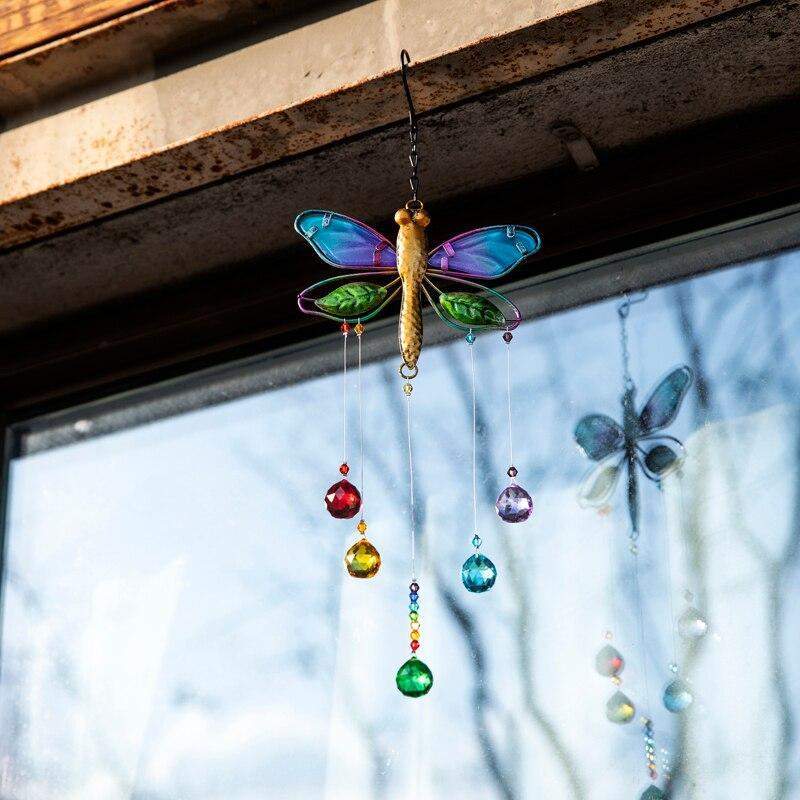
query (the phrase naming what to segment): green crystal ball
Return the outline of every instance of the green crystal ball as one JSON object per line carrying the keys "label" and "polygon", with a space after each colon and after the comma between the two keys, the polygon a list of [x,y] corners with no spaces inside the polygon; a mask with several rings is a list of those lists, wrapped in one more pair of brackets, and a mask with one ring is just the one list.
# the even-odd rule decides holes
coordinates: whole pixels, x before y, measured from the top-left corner
{"label": "green crystal ball", "polygon": [[428,693],[433,683],[433,676],[429,667],[414,655],[399,668],[396,677],[396,686],[402,694],[409,697],[419,697]]}

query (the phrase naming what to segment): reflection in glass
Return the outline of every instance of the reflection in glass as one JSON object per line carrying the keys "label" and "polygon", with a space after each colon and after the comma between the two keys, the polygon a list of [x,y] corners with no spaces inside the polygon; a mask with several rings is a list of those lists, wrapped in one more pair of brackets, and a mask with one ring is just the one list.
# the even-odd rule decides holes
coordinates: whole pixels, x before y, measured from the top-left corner
{"label": "reflection in glass", "polygon": [[[380,420],[381,440],[367,440],[370,528],[380,532],[381,570],[371,581],[350,580],[341,562],[354,534],[320,508],[329,464],[338,460],[340,440],[330,436],[341,375],[321,377],[12,461],[0,680],[0,793],[4,800],[186,800],[455,798],[610,800],[640,797],[647,785],[640,725],[611,725],[606,718],[609,684],[594,668],[601,632],[613,627],[615,647],[625,655],[625,693],[638,713],[649,715],[674,775],[674,798],[797,798],[800,667],[793,653],[800,629],[797,564],[800,554],[800,351],[798,255],[789,254],[650,289],[647,315],[630,318],[631,371],[638,386],[652,385],[674,364],[689,363],[696,379],[670,431],[686,445],[687,459],[642,498],[639,552],[648,652],[639,654],[623,492],[610,493],[616,474],[601,474],[590,489],[600,508],[581,508],[574,497],[586,463],[570,439],[576,418],[620,404],[616,298],[524,323],[515,337],[515,458],[537,500],[537,513],[523,526],[504,525],[494,509],[505,446],[505,387],[490,377],[505,373],[505,346],[499,335],[479,336],[474,346],[479,382],[479,525],[500,577],[490,593],[471,595],[461,585],[464,530],[473,530],[469,478],[471,407],[461,342],[426,348],[424,380],[415,393],[421,577],[426,585],[424,660],[437,679],[429,696],[409,702],[395,688],[397,666],[409,657],[405,589],[408,558],[403,405],[393,361],[365,366],[367,431]],[[678,602],[686,585],[693,586],[703,623],[681,620],[680,674],[691,686],[692,707],[674,716],[661,703],[671,655],[670,595]],[[668,537],[673,557],[670,571],[664,556]]]}

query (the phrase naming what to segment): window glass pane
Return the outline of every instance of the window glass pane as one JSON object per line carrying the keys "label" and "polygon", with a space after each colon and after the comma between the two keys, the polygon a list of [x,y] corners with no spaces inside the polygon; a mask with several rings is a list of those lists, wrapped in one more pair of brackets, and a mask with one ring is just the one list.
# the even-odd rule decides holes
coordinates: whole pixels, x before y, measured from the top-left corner
{"label": "window glass pane", "polygon": [[[408,506],[404,404],[393,354],[364,366],[365,505],[370,537],[384,558],[374,581],[352,581],[343,570],[342,553],[355,540],[354,523],[328,518],[321,500],[341,461],[341,375],[334,372],[12,460],[10,473],[0,688],[0,787],[6,800],[253,800],[257,798],[637,798],[648,784],[640,714],[653,718],[659,772],[668,755],[679,798],[794,798],[799,765],[794,733],[800,708],[800,668],[792,650],[800,632],[797,563],[800,552],[800,317],[800,255],[791,253],[652,287],[628,318],[630,365],[639,407],[666,371],[686,362],[696,375],[687,399],[668,431],[687,447],[683,468],[658,486],[640,475],[641,523],[638,560],[631,555],[625,485],[599,510],[580,507],[576,491],[591,463],[575,447],[573,428],[582,415],[596,411],[620,420],[622,384],[618,296],[524,322],[512,344],[517,480],[535,494],[534,518],[522,526],[503,525],[492,509],[508,468],[504,345],[499,335],[479,336],[475,348],[478,394],[478,513],[483,549],[500,573],[492,592],[470,596],[460,583],[460,565],[471,549],[471,413],[467,347],[462,340],[427,346],[413,396],[423,646],[419,653],[435,672],[435,687],[425,699],[405,700],[394,687],[394,673],[407,656]],[[604,713],[614,686],[593,669],[607,629],[626,660],[622,687],[639,709],[628,726],[611,725]],[[696,698],[685,715],[669,714],[660,701],[674,659]],[[702,610],[710,631],[698,641],[674,635],[673,622],[689,604]],[[355,372],[349,374],[349,460],[359,484]]]}

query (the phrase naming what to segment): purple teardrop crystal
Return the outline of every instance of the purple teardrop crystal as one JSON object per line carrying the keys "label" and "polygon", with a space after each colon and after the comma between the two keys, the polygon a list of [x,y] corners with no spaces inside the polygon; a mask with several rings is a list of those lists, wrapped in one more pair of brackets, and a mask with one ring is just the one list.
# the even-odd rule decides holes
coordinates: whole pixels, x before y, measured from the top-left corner
{"label": "purple teardrop crystal", "polygon": [[502,491],[496,502],[497,513],[503,521],[510,523],[524,522],[531,516],[533,509],[533,502],[531,496],[521,487],[513,483]]}

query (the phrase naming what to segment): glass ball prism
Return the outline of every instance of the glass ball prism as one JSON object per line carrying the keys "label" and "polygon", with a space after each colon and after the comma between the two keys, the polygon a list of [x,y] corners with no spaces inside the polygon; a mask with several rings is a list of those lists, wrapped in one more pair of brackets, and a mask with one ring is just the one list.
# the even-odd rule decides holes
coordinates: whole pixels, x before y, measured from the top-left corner
{"label": "glass ball prism", "polygon": [[421,697],[429,692],[433,683],[433,675],[428,666],[414,655],[400,667],[396,675],[396,684],[399,691],[407,697]]}
{"label": "glass ball prism", "polygon": [[468,591],[475,593],[480,593],[488,591],[494,585],[497,575],[497,571],[495,566],[489,558],[482,554],[476,553],[469,557],[462,566],[461,575],[463,584]]}
{"label": "glass ball prism", "polygon": [[495,505],[497,513],[502,520],[508,523],[517,523],[526,521],[531,516],[533,509],[533,501],[529,493],[524,489],[513,482],[500,493]]}
{"label": "glass ball prism", "polygon": [[698,639],[703,637],[706,633],[708,629],[708,623],[699,611],[695,607],[690,607],[685,610],[678,619],[678,629],[679,633],[683,638],[690,639]]}
{"label": "glass ball prism", "polygon": [[672,713],[680,713],[686,710],[693,703],[694,697],[690,688],[686,682],[679,678],[668,684],[663,693],[663,702],[666,709]]}
{"label": "glass ball prism", "polygon": [[667,796],[661,789],[654,785],[650,785],[640,796],[640,800],[666,800]]}
{"label": "glass ball prism", "polygon": [[361,506],[361,496],[357,488],[346,479],[344,479],[332,485],[325,494],[325,501],[328,512],[335,518],[340,519],[348,519],[354,517],[358,512]]}
{"label": "glass ball prism", "polygon": [[345,565],[350,575],[356,578],[371,578],[376,575],[381,565],[381,558],[379,552],[366,538],[362,538],[350,547],[345,554]]}
{"label": "glass ball prism", "polygon": [[607,677],[613,677],[618,675],[623,671],[625,663],[623,658],[619,652],[611,645],[606,645],[598,652],[595,662],[596,671],[601,675]]}
{"label": "glass ball prism", "polygon": [[635,714],[635,708],[631,700],[621,691],[617,691],[608,701],[606,705],[606,716],[609,721],[619,724],[625,724],[630,722],[633,718]]}

